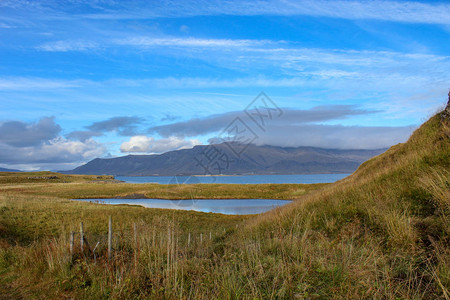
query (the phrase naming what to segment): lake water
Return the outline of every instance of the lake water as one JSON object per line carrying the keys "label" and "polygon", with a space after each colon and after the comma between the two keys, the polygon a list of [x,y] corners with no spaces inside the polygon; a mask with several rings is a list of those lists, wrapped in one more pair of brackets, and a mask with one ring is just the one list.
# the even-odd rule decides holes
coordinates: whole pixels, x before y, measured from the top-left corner
{"label": "lake water", "polygon": [[177,209],[182,210],[192,210],[202,212],[209,212],[233,215],[257,214],[265,212],[279,206],[282,206],[291,202],[287,200],[261,199],[211,199],[177,200],[155,199],[73,199],[77,201],[84,201],[116,205],[119,204],[138,205],[150,208]]}
{"label": "lake water", "polygon": [[114,178],[130,183],[148,183],[171,184],[190,184],[200,183],[237,184],[267,184],[271,183],[276,184],[302,184],[325,183],[329,183],[337,181],[346,177],[351,174],[303,174],[299,175],[247,175],[225,176],[149,176],[135,177],[117,176]]}

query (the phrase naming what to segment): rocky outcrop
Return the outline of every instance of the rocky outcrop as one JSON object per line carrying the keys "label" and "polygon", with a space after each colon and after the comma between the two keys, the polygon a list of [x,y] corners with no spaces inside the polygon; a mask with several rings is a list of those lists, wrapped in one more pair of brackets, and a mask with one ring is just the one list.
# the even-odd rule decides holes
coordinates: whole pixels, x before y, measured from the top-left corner
{"label": "rocky outcrop", "polygon": [[450,92],[449,90],[448,96],[448,100],[446,108],[445,108],[441,114],[441,119],[444,120],[450,121]]}

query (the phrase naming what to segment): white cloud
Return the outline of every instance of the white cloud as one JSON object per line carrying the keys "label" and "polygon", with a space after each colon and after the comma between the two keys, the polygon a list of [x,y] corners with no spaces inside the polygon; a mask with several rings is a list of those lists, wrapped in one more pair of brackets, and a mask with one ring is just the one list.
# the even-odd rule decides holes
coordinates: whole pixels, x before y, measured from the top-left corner
{"label": "white cloud", "polygon": [[328,17],[354,20],[367,19],[398,22],[413,23],[444,24],[450,24],[450,5],[446,3],[432,3],[422,2],[374,0],[370,1],[340,0],[335,1],[319,0],[262,0],[258,1],[250,0],[234,0],[226,1],[214,0],[212,1],[165,1],[151,2],[146,6],[128,6],[126,10],[120,7],[113,9],[109,8],[108,12],[92,14],[85,14],[84,18],[97,19],[146,19],[160,17],[177,17],[209,15],[236,15],[243,16],[266,15],[290,16],[301,15],[320,17]]}
{"label": "white cloud", "polygon": [[21,90],[19,91],[28,90],[44,90],[61,89],[74,88],[84,86],[88,84],[93,84],[90,81],[81,79],[79,80],[66,80],[54,79],[31,77],[5,77],[0,79],[0,90]]}
{"label": "white cloud", "polygon": [[67,41],[61,40],[63,41],[58,41],[46,43],[35,48],[42,51],[55,52],[79,51],[84,51],[99,48],[99,44],[93,42],[83,41]]}
{"label": "white cloud", "polygon": [[0,162],[12,168],[39,169],[45,169],[45,166],[51,166],[55,169],[63,169],[76,163],[83,163],[89,160],[103,155],[106,151],[105,146],[91,139],[86,139],[83,141],[78,141],[68,140],[60,136],[61,127],[55,123],[53,117],[45,117],[34,123],[27,123],[19,121],[8,121],[0,124]]}
{"label": "white cloud", "polygon": [[238,47],[261,46],[266,44],[271,43],[271,41],[265,40],[253,40],[231,39],[212,39],[190,38],[156,38],[148,37],[142,36],[144,37],[133,37],[121,40],[113,41],[116,43],[122,45],[128,45],[148,47],[165,47],[169,46],[174,47],[202,47],[209,48],[214,47],[218,48],[229,47]]}
{"label": "white cloud", "polygon": [[[100,82],[94,82],[82,79],[70,80],[24,77],[8,77],[0,78],[0,90],[36,90],[63,89],[98,85],[103,86],[150,86],[160,88],[199,88],[222,87],[264,87],[268,86],[291,87],[299,86],[316,80],[321,86],[324,82],[330,84],[329,79],[341,79],[353,82],[359,81],[388,83],[399,82],[415,85],[419,83],[429,84],[446,83],[450,78],[447,71],[450,67],[450,57],[442,55],[407,53],[388,51],[367,51],[303,48],[296,48],[294,44],[276,41],[266,41],[203,39],[138,39],[133,42],[133,38],[122,42],[138,46],[147,46],[168,45],[186,47],[182,52],[175,52],[179,55],[204,60],[219,67],[260,74],[268,74],[270,70],[270,78],[266,75],[260,75],[236,78],[173,77],[145,79],[134,79],[114,78]],[[215,49],[205,49],[191,52],[191,47],[210,48]],[[236,51],[225,51],[226,47],[237,47]],[[278,47],[280,42],[291,47]],[[264,47],[270,44],[277,47]],[[206,55],[201,55],[204,50]]]}
{"label": "white cloud", "polygon": [[[223,87],[293,87],[314,84],[321,86],[335,84],[329,79],[339,79],[345,81],[337,83],[342,86],[354,83],[365,83],[367,87],[374,86],[381,88],[395,88],[393,84],[401,84],[406,87],[415,86],[429,86],[447,83],[450,77],[447,71],[450,67],[450,57],[442,55],[403,53],[391,51],[367,51],[303,48],[296,48],[296,44],[281,42],[290,47],[262,47],[255,45],[243,47],[230,51],[213,43],[208,44],[215,49],[204,50],[204,55],[200,55],[202,50],[191,52],[189,47],[184,51],[177,54],[195,59],[199,59],[216,66],[247,73],[249,77],[233,78],[213,78],[173,77],[135,80],[115,79],[114,83],[131,86],[141,86],[148,85],[159,88],[200,88]],[[276,45],[278,42],[273,41],[267,44]],[[235,42],[236,47],[240,42]]]}
{"label": "white cloud", "polygon": [[[118,84],[122,86],[150,86],[158,88],[185,88],[238,87],[292,87],[315,84],[319,86],[332,85],[336,83],[329,79],[340,79],[339,85],[343,86],[357,82],[360,87],[362,82],[368,87],[374,86],[382,89],[393,88],[392,83],[400,83],[408,89],[413,86],[445,85],[449,80],[450,57],[443,55],[381,51],[302,48],[297,43],[282,41],[225,39],[177,38],[172,37],[154,38],[142,36],[108,40],[101,46],[105,48],[124,45],[141,49],[162,47],[161,51],[168,55],[180,56],[195,60],[201,60],[216,67],[233,70],[250,75],[243,78],[211,78],[175,77],[129,80],[120,78],[107,80],[99,84],[106,86]],[[69,81],[32,78],[0,78],[0,89],[28,89],[63,88],[92,84],[88,81],[76,80]],[[74,47],[53,47],[51,51],[76,51],[85,49]]]}
{"label": "white cloud", "polygon": [[372,1],[343,1],[305,0],[303,1],[273,1],[275,7],[280,7],[283,2],[285,5],[285,10],[280,10],[280,14],[291,15],[305,15],[331,17],[356,20],[363,19],[369,19],[413,23],[425,23],[450,24],[450,5],[446,4],[432,4],[417,2],[395,1],[378,0]]}
{"label": "white cloud", "polygon": [[172,77],[149,79],[133,80],[133,81],[118,79],[112,81],[118,84],[122,84],[132,86],[150,86],[158,88],[167,88],[171,89],[178,88],[213,88],[218,87],[225,88],[248,87],[293,87],[301,85],[305,83],[305,78],[293,77],[277,79],[269,78],[261,76],[256,77],[248,77],[228,79],[216,79],[200,77],[186,77],[176,78]]}
{"label": "white cloud", "polygon": [[153,137],[141,136],[133,136],[135,137],[131,137],[129,141],[122,143],[121,147],[120,148],[121,152],[147,152],[150,150],[151,144],[154,140],[154,138]]}
{"label": "white cloud", "polygon": [[167,138],[157,139],[152,137],[142,136],[135,136],[131,137],[129,141],[122,143],[120,148],[121,152],[146,153],[163,153],[168,151],[188,148],[192,148],[193,146],[201,144],[201,142],[195,139],[187,140],[177,137],[172,136]]}
{"label": "white cloud", "polygon": [[60,157],[64,157],[64,162],[77,161],[83,161],[97,157],[101,156],[105,153],[105,149],[103,145],[91,139],[85,141],[85,142],[78,141],[74,141],[66,140],[61,138],[48,144],[44,144],[41,148],[38,153],[51,153],[52,156]]}
{"label": "white cloud", "polygon": [[50,164],[56,168],[74,164],[75,163],[84,163],[92,159],[103,155],[106,151],[105,147],[101,144],[90,139],[83,142],[79,141],[72,141],[64,139],[60,137],[37,146],[29,147],[14,147],[0,142],[0,161],[14,168],[15,165],[27,165],[34,169],[42,169],[42,166]]}
{"label": "white cloud", "polygon": [[120,39],[104,39],[101,44],[96,42],[73,40],[62,40],[46,43],[35,47],[37,50],[51,52],[58,52],[81,51],[104,49],[117,46],[131,46],[144,48],[159,47],[166,47],[202,48],[209,49],[214,48],[223,50],[230,48],[246,48],[266,46],[270,44],[279,44],[283,41],[257,40],[233,39],[213,39],[191,38],[167,37],[134,36]]}

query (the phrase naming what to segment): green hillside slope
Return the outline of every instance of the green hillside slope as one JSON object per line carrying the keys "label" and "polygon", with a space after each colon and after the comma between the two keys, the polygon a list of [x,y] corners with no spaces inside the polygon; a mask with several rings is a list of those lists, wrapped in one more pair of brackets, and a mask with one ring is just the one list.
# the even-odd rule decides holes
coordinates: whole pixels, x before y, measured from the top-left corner
{"label": "green hillside slope", "polygon": [[[414,132],[408,142],[394,146],[384,153],[366,162],[351,176],[325,189],[287,207],[259,217],[242,233],[243,237],[253,235],[259,246],[258,255],[261,262],[261,271],[266,279],[258,284],[267,284],[273,280],[282,280],[281,286],[291,290],[291,295],[306,296],[316,295],[334,297],[428,298],[433,299],[440,297],[448,299],[450,267],[449,245],[450,179],[450,131],[448,114],[444,112],[433,117]],[[266,262],[271,262],[270,268],[263,267]]]}

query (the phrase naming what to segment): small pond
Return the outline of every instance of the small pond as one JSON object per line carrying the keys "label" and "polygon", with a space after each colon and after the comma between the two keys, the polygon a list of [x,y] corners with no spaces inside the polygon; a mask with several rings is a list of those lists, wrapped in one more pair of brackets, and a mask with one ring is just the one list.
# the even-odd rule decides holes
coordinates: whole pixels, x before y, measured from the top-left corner
{"label": "small pond", "polygon": [[277,207],[282,206],[291,202],[287,200],[261,199],[200,199],[178,200],[156,199],[73,199],[77,201],[84,201],[114,205],[123,204],[134,205],[138,205],[150,208],[175,209],[184,210],[192,210],[202,212],[209,212],[233,215],[257,214],[265,212]]}

